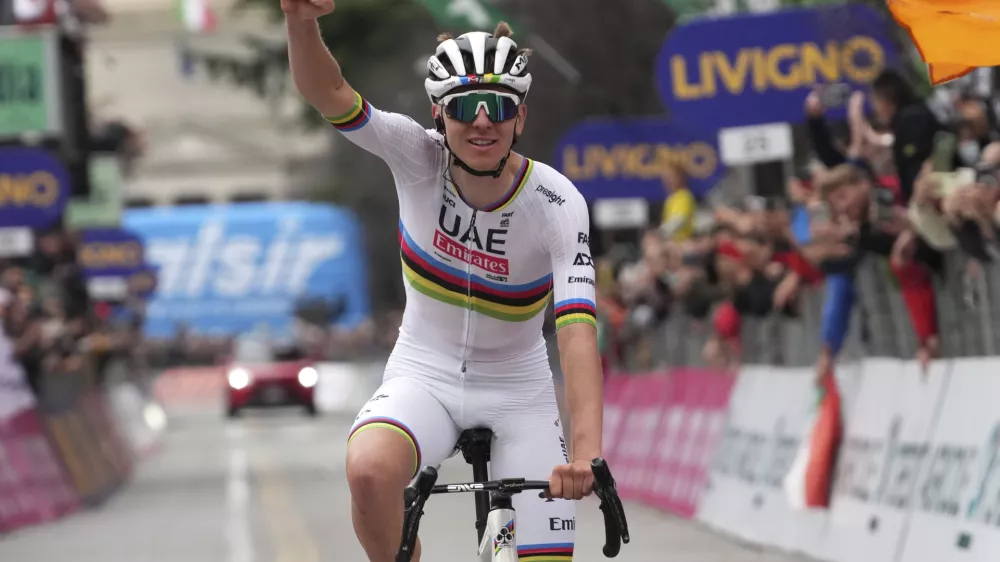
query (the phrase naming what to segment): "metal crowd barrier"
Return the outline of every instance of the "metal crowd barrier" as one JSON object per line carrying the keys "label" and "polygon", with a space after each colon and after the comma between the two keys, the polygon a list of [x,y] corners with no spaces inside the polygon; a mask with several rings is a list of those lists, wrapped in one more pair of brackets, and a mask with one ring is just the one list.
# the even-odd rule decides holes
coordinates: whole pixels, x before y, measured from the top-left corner
{"label": "metal crowd barrier", "polygon": [[[984,264],[983,275],[973,281],[967,290],[964,276],[967,257],[955,252],[946,255],[943,273],[934,278],[939,333],[941,340],[940,358],[996,356],[1000,346],[1000,264]],[[839,355],[841,361],[875,356],[914,359],[917,349],[917,340],[908,311],[886,258],[871,256],[860,265],[856,278],[857,296],[847,340]],[[762,318],[744,317],[742,323],[742,363],[782,365],[797,367],[814,365],[821,348],[821,321],[825,288],[821,286],[805,290],[800,300],[800,316],[794,319],[774,316]],[[652,368],[684,366],[705,366],[702,351],[712,329],[710,320],[699,321],[674,311],[652,334]],[[621,359],[623,370],[637,370],[638,359],[632,354]],[[976,299],[972,304],[966,303],[966,293],[971,290]]]}

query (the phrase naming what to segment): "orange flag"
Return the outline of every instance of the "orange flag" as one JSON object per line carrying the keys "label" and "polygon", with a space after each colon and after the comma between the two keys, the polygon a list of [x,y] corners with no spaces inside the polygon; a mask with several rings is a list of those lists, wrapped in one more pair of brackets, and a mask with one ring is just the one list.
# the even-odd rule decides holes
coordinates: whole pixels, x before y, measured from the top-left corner
{"label": "orange flag", "polygon": [[1000,42],[1000,3],[996,0],[887,0],[888,6],[897,22],[907,29],[922,58],[928,65],[932,84],[937,85],[962,76],[979,67],[1000,65],[1000,51],[997,47]]}

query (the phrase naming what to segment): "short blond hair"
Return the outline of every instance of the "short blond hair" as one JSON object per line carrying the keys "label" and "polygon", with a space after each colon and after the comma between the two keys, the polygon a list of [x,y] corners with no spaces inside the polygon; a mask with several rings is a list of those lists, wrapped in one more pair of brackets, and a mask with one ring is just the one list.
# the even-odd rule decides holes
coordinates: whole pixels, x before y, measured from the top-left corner
{"label": "short blond hair", "polygon": [[817,190],[821,199],[826,200],[836,191],[842,187],[859,183],[864,180],[865,176],[864,172],[856,166],[849,164],[842,164],[835,167],[825,174],[819,182]]}

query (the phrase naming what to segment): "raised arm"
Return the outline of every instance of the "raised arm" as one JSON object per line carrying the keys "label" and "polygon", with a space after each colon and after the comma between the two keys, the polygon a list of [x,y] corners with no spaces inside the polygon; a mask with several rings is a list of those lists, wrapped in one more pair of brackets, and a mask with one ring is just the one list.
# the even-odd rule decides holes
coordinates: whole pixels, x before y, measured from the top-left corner
{"label": "raised arm", "polygon": [[325,116],[338,116],[346,113],[355,105],[355,93],[344,78],[339,65],[325,45],[320,34],[317,18],[330,13],[334,10],[334,0],[281,0],[281,6],[286,15],[289,59],[292,77],[296,87],[305,100]]}
{"label": "raised arm", "polygon": [[439,175],[443,149],[422,126],[408,116],[380,110],[374,107],[347,83],[337,62],[324,44],[317,21],[318,17],[331,13],[334,9],[333,0],[281,0],[281,6],[286,15],[289,58],[292,76],[296,87],[305,100],[315,108],[348,140],[383,159],[389,166],[396,178],[399,187]]}

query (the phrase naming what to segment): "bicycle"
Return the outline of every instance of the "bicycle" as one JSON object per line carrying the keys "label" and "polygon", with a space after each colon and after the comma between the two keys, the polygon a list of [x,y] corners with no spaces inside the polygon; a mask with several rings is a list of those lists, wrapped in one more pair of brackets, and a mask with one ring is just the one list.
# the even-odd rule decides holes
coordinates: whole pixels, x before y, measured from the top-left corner
{"label": "bicycle", "polygon": [[[476,525],[479,543],[478,556],[482,559],[492,539],[492,553],[486,560],[493,562],[518,562],[515,535],[509,531],[514,528],[515,513],[510,496],[524,491],[538,490],[542,498],[549,485],[547,481],[536,481],[514,478],[488,481],[488,465],[493,432],[485,427],[463,431],[456,446],[473,469],[473,482],[436,485],[437,471],[434,467],[424,467],[404,491],[404,520],[402,540],[395,562],[411,562],[423,507],[431,495],[446,493],[475,493]],[[619,553],[622,543],[628,544],[630,539],[623,507],[618,495],[615,482],[605,461],[600,457],[590,463],[595,478],[594,491],[601,501],[600,508],[604,517],[606,538],[603,552],[606,557],[613,558]]]}

